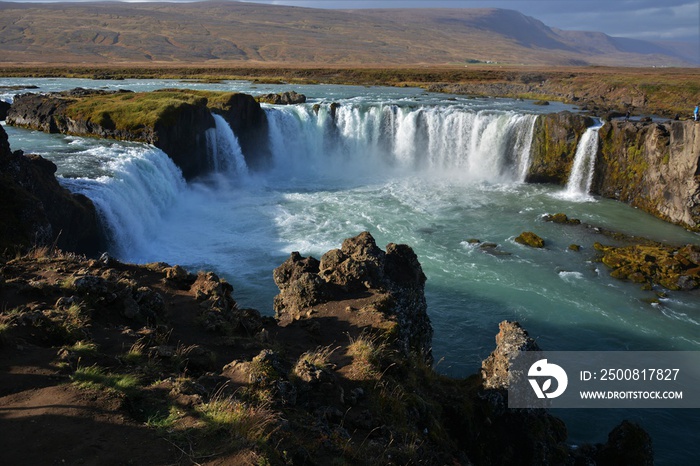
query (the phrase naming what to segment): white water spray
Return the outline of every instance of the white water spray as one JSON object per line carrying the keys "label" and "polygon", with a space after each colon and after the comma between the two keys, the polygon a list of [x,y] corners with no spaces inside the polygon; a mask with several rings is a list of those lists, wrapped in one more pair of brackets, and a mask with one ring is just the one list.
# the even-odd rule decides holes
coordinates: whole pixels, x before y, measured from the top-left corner
{"label": "white water spray", "polygon": [[106,164],[112,175],[94,179],[84,178],[66,178],[61,181],[74,192],[82,193],[92,200],[104,226],[111,249],[118,257],[124,258],[133,257],[134,251],[142,250],[149,247],[150,238],[160,226],[163,215],[173,204],[178,195],[185,189],[186,183],[179,169],[165,153],[158,149],[150,146],[137,146],[121,147],[114,145],[112,157]]}
{"label": "white water spray", "polygon": [[475,181],[500,182],[510,183],[523,181],[529,167],[530,149],[536,116],[505,112],[483,111],[475,112],[456,106],[422,107],[404,107],[391,104],[359,105],[348,103],[337,108],[335,118],[331,116],[329,109],[322,107],[316,113],[310,106],[269,107],[267,111],[275,170],[297,176],[335,173],[341,175],[385,174],[395,170],[412,173],[435,173],[456,176]]}
{"label": "white water spray", "polygon": [[237,138],[224,118],[217,114],[212,114],[215,121],[215,127],[207,131],[207,138],[210,160],[214,172],[230,175],[244,176],[248,174],[248,168],[243,154]]}
{"label": "white water spray", "polygon": [[588,200],[594,173],[595,163],[598,147],[598,133],[603,124],[601,121],[597,121],[595,125],[588,128],[579,141],[575,155],[570,175],[565,189],[562,195],[566,198],[574,200]]}

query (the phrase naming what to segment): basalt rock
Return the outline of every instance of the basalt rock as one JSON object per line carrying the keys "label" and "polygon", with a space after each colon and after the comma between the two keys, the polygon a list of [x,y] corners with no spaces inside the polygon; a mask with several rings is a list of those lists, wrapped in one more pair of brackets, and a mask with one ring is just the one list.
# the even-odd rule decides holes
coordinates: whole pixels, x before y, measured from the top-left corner
{"label": "basalt rock", "polygon": [[4,121],[11,106],[11,104],[7,102],[3,101],[0,100],[0,121]]}
{"label": "basalt rock", "polygon": [[306,96],[302,94],[299,94],[294,91],[286,91],[281,93],[271,93],[258,96],[255,98],[259,102],[280,105],[289,105],[305,103],[306,101]]}
{"label": "basalt rock", "polygon": [[471,429],[471,435],[461,440],[473,464],[506,465],[542,465],[546,464],[577,465],[591,464],[602,465],[648,465],[653,464],[653,452],[649,435],[640,426],[625,420],[610,433],[606,444],[582,445],[575,449],[567,444],[567,430],[564,423],[544,409],[508,409],[508,394],[510,367],[522,351],[541,351],[538,345],[517,322],[503,321],[499,326],[499,332],[496,337],[496,347],[489,357],[483,361],[479,388],[474,396],[470,414],[463,417],[462,422],[468,423],[463,429]]}
{"label": "basalt rock", "polygon": [[496,336],[496,348],[482,363],[482,367],[481,372],[483,380],[483,387],[489,389],[507,389],[509,385],[509,369],[515,358],[517,358],[521,351],[542,351],[537,344],[521,326],[518,322],[504,321],[499,324],[499,332]]}
{"label": "basalt rock", "polygon": [[612,269],[611,274],[614,278],[625,279],[641,284],[660,285],[671,290],[692,290],[700,287],[700,246],[690,244],[682,247],[667,246],[659,244],[648,244],[618,247],[606,246],[596,242],[594,247],[602,253],[601,260],[605,265]]}
{"label": "basalt rock", "polygon": [[[181,169],[185,178],[190,179],[206,173],[212,169],[209,154],[207,131],[215,126],[211,111],[222,115],[236,135],[249,165],[254,168],[265,166],[269,162],[268,129],[265,112],[252,96],[239,93],[220,93],[209,99],[209,94],[194,92],[166,90],[149,93],[114,92],[97,90],[76,89],[69,91],[45,94],[24,94],[16,96],[7,118],[9,124],[41,130],[46,132],[85,135],[150,143],[163,150]],[[71,111],[71,105],[94,96],[110,96],[108,106],[116,102],[125,113],[124,106],[133,104],[133,111],[148,116],[145,122],[124,126],[124,116],[113,115],[108,110],[86,117]]]}
{"label": "basalt rock", "polygon": [[543,221],[550,222],[561,224],[574,225],[581,225],[581,220],[573,218],[569,218],[566,214],[562,213],[552,214],[547,214],[542,217]]}
{"label": "basalt rock", "polygon": [[565,111],[556,113],[539,116],[535,124],[533,142],[531,148],[531,164],[526,177],[526,182],[565,184],[570,173],[579,140],[588,127],[593,125],[594,121],[589,117]]}
{"label": "basalt rock", "polygon": [[382,295],[381,306],[384,313],[396,321],[396,343],[403,354],[416,353],[429,360],[432,334],[424,293],[425,276],[414,252],[409,246],[390,243],[384,251],[379,248],[370,233],[364,232],[359,235],[345,240],[340,249],[332,250],[323,255],[320,262],[312,257],[304,258],[297,252],[293,252],[287,260],[274,271],[273,277],[280,290],[274,301],[274,307],[278,318],[304,314],[310,306],[330,301],[339,301],[369,294]]}
{"label": "basalt rock", "polygon": [[670,121],[662,124],[615,120],[604,125],[599,132],[601,144],[596,164],[592,189],[594,193],[630,204],[660,218],[696,231],[700,230],[700,125],[690,121]]}
{"label": "basalt rock", "polygon": [[31,246],[56,246],[64,250],[92,255],[97,253],[101,246],[102,241],[96,211],[91,201],[85,196],[71,193],[60,185],[55,177],[56,167],[53,163],[37,155],[24,155],[21,151],[11,152],[5,130],[0,126],[0,219],[0,252],[10,248],[25,248]]}
{"label": "basalt rock", "polygon": [[72,103],[92,96],[113,94],[118,96],[129,91],[119,91],[115,92],[77,88],[69,91],[45,94],[22,94],[15,97],[7,118],[8,124],[36,129],[46,132],[95,136],[123,140],[144,142],[152,144],[161,149],[179,166],[186,178],[192,178],[207,171],[210,167],[209,162],[206,130],[215,126],[207,105],[207,98],[200,98],[193,103],[180,102],[156,118],[151,124],[127,129],[119,128],[110,114],[106,112],[101,113],[99,120],[83,119],[70,114],[69,108]]}
{"label": "basalt rock", "polygon": [[522,233],[517,237],[515,239],[516,242],[530,247],[537,248],[544,248],[545,244],[544,240],[540,237],[534,233],[528,231]]}

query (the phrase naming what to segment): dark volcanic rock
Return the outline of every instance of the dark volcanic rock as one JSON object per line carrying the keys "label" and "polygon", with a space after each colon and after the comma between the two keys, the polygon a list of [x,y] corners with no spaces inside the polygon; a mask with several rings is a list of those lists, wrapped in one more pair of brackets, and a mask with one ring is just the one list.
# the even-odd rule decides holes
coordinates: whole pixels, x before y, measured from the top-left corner
{"label": "dark volcanic rock", "polygon": [[[209,150],[206,135],[206,131],[215,125],[205,99],[203,105],[181,104],[173,121],[158,121],[153,129],[152,143],[166,153],[182,171],[184,178],[191,179],[212,169],[209,157]],[[130,139],[127,137],[119,139]]]}
{"label": "dark volcanic rock", "polygon": [[261,95],[256,98],[259,102],[271,104],[284,105],[289,105],[305,103],[306,101],[306,96],[302,94],[299,94],[294,91],[287,91],[280,93],[273,93]]}
{"label": "dark volcanic rock", "polygon": [[470,413],[463,416],[460,422],[467,423],[461,428],[470,433],[461,440],[472,464],[507,465],[631,465],[653,465],[653,452],[649,435],[638,425],[624,421],[610,433],[607,443],[600,445],[583,445],[574,450],[567,443],[567,430],[564,422],[542,409],[508,409],[509,368],[522,351],[541,351],[537,344],[517,322],[504,321],[499,326],[499,332],[496,337],[496,348],[482,364],[481,384],[474,396]]}
{"label": "dark volcanic rock", "polygon": [[588,117],[566,111],[539,116],[535,124],[534,133],[534,138],[531,149],[531,163],[526,178],[526,182],[565,184],[569,176],[579,140],[588,127],[593,125],[594,121]]}
{"label": "dark volcanic rock", "polygon": [[596,456],[598,466],[650,466],[654,465],[652,442],[651,438],[647,432],[638,425],[629,421],[625,420],[610,432],[607,443],[600,446]]}
{"label": "dark volcanic rock", "polygon": [[[206,130],[214,126],[213,119],[207,106],[207,101],[204,97],[194,104],[183,102],[165,116],[157,120],[153,126],[145,126],[131,130],[118,130],[109,114],[104,114],[100,121],[94,121],[70,118],[67,114],[67,107],[79,98],[114,93],[108,91],[83,89],[78,88],[68,91],[46,94],[24,94],[16,96],[7,117],[8,124],[42,130],[46,132],[97,136],[122,140],[139,141],[152,144],[161,149],[179,166],[186,178],[192,178],[209,170],[210,166],[207,143]],[[128,91],[117,91],[123,93]]]}
{"label": "dark volcanic rock", "polygon": [[8,112],[11,107],[11,104],[7,102],[3,101],[0,100],[0,121],[4,121],[6,119],[7,115]]}
{"label": "dark volcanic rock", "polygon": [[414,252],[409,246],[390,243],[384,252],[378,247],[370,233],[364,232],[359,235],[345,240],[340,249],[332,250],[324,254],[320,262],[311,257],[305,259],[297,252],[293,252],[287,260],[274,271],[273,277],[281,293],[275,297],[274,306],[278,318],[299,315],[307,308],[320,303],[350,299],[362,294],[372,293],[380,295],[388,295],[389,299],[383,298],[383,312],[396,320],[398,334],[396,340],[403,354],[415,352],[430,360],[430,350],[432,338],[432,329],[428,316],[424,292],[425,276]]}
{"label": "dark volcanic rock", "polygon": [[55,245],[62,249],[91,255],[97,253],[101,244],[99,225],[95,209],[91,201],[83,195],[72,194],[60,185],[54,175],[56,167],[53,163],[37,155],[25,155],[19,151],[11,152],[5,131],[0,126],[0,219],[0,251],[10,248],[22,248],[34,245],[45,246]]}

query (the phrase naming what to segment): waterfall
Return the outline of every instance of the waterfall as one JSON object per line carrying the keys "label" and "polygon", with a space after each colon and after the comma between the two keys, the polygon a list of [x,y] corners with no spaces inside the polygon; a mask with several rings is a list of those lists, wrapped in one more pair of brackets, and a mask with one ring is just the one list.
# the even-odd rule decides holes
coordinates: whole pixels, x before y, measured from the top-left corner
{"label": "waterfall", "polygon": [[207,131],[207,141],[211,165],[215,173],[241,176],[248,174],[248,168],[243,154],[237,138],[230,127],[227,121],[220,115],[216,114],[212,114],[215,122],[215,127]]}
{"label": "waterfall", "polygon": [[266,107],[270,134],[270,142],[275,168],[283,173],[298,176],[334,173],[341,175],[352,173],[358,175],[384,173],[394,170],[455,175],[475,181],[500,182],[522,182],[529,168],[530,152],[536,116],[503,111],[472,111],[456,106],[435,106],[415,107],[390,104],[362,104],[346,103],[337,108],[334,119],[326,105],[315,111],[310,106]]}
{"label": "waterfall", "polygon": [[162,217],[186,186],[180,170],[164,152],[151,146],[120,146],[116,144],[112,146],[110,158],[105,164],[112,175],[95,178],[62,178],[61,182],[72,191],[86,195],[92,200],[100,217],[112,251],[119,257],[124,258],[133,257],[133,252],[149,247],[149,237],[158,228]]}
{"label": "waterfall", "polygon": [[[521,183],[528,168],[535,116],[506,111],[473,111],[457,106],[415,106],[375,103],[351,103],[342,103],[333,116],[328,105],[315,111],[311,104],[266,108],[273,165],[269,172],[259,174],[276,183],[277,179],[300,180],[305,189],[323,183],[336,187],[338,180],[363,183],[369,180],[384,180],[390,175],[433,174],[441,178],[455,176],[476,182]],[[202,179],[188,186],[177,167],[165,153],[151,146],[135,144],[114,144],[100,157],[106,176],[87,178],[65,178],[62,182],[72,190],[86,195],[94,202],[106,231],[111,251],[124,260],[135,260],[147,256],[164,218],[180,214],[171,211],[176,204],[181,211],[189,198],[216,199],[216,194],[240,188],[242,183],[227,184],[211,183],[212,179]],[[213,115],[216,126],[207,132],[210,162],[214,172],[222,178],[251,181],[243,153],[235,135],[222,115]]]}
{"label": "waterfall", "polygon": [[595,161],[598,148],[598,132],[603,123],[598,120],[595,125],[588,128],[579,141],[575,155],[574,160],[567,184],[562,195],[569,199],[588,199],[588,194],[590,191],[594,173]]}

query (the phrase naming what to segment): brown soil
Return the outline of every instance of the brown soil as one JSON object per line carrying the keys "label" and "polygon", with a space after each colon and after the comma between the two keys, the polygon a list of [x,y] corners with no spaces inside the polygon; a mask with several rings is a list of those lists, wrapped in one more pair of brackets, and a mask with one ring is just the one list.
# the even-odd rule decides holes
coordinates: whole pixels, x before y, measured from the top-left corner
{"label": "brown soil", "polygon": [[[282,323],[263,318],[265,328],[254,336],[239,332],[209,332],[201,323],[203,300],[197,300],[191,278],[166,280],[166,265],[135,266],[113,262],[108,266],[98,261],[42,250],[0,264],[0,352],[0,464],[164,465],[169,464],[256,464],[267,461],[277,464],[287,454],[299,445],[298,434],[308,449],[317,450],[317,440],[308,432],[266,434],[260,441],[239,438],[222,442],[222,431],[207,428],[197,410],[203,403],[222,396],[239,397],[253,406],[252,398],[270,396],[271,385],[250,383],[254,356],[267,347],[276,351],[285,370],[293,371],[291,366],[303,353],[327,346],[327,366],[333,377],[308,393],[300,393],[297,405],[286,407],[273,397],[260,405],[272,408],[275,423],[269,431],[278,432],[280,415],[289,422],[298,422],[313,431],[320,415],[308,406],[342,409],[348,422],[360,425],[371,403],[369,398],[344,407],[342,398],[377,375],[348,350],[349,343],[362,335],[388,327],[381,313],[357,311],[380,298],[370,293],[349,300],[319,305],[305,315]],[[107,277],[111,293],[128,281],[135,288],[148,287],[161,295],[166,306],[155,322],[125,317],[119,303],[108,303],[94,291],[81,291],[70,282],[85,276]],[[95,366],[110,374],[137,376],[138,387],[128,390],[96,386],[86,388],[76,383],[76,371]],[[81,327],[66,330],[71,317],[59,300],[72,297],[82,305]],[[195,346],[212,357],[201,358],[186,355],[179,360],[158,355],[163,346],[179,351]],[[155,417],[163,417],[168,408],[182,413],[166,430],[147,425]],[[352,430],[348,441],[365,441],[374,424]],[[126,355],[138,343],[145,355],[131,362]],[[76,349],[76,342],[90,342],[97,350],[82,353]]]}

